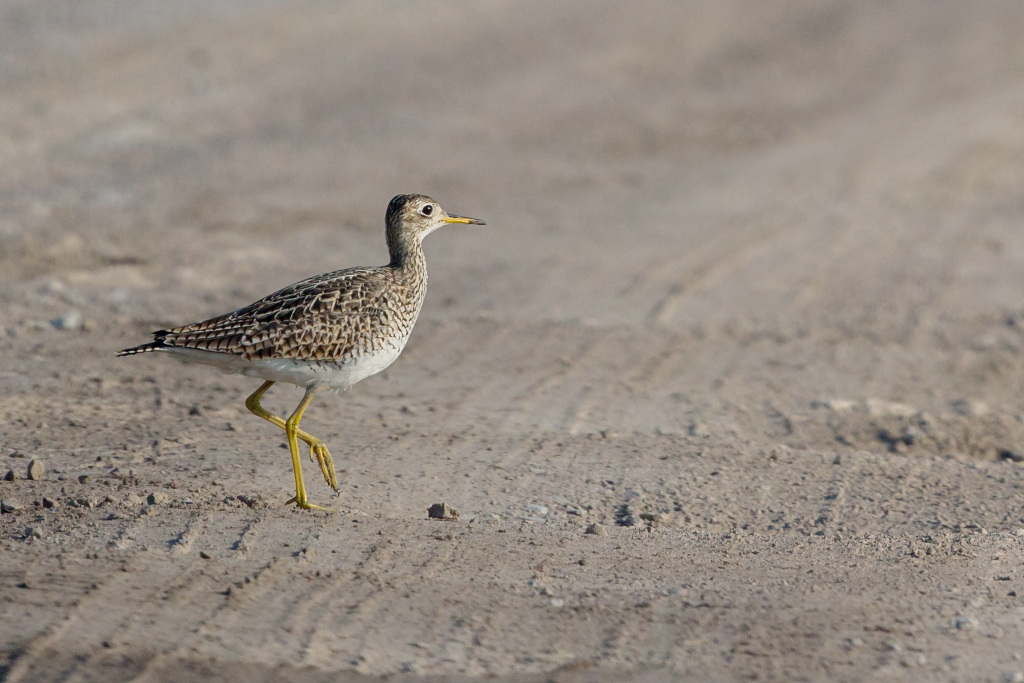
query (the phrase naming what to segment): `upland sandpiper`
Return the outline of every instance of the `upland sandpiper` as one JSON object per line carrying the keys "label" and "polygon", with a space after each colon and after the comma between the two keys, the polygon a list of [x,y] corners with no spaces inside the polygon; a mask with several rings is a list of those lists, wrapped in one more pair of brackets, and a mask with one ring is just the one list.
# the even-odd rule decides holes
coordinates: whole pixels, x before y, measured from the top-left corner
{"label": "upland sandpiper", "polygon": [[[481,220],[447,214],[430,196],[398,195],[389,203],[386,214],[386,237],[391,260],[386,266],[349,268],[308,278],[278,291],[236,311],[196,323],[154,332],[154,341],[118,352],[119,357],[155,351],[166,352],[181,360],[213,366],[223,371],[265,380],[244,402],[250,412],[285,430],[294,468],[296,495],[287,501],[303,509],[326,509],[309,502],[302,475],[298,445],[300,439],[310,446],[310,459],[317,462],[327,483],[337,492],[338,482],[332,458],[324,442],[299,428],[300,419],[316,393],[323,389],[345,390],[365,378],[382,371],[397,359],[407,342],[426,295],[427,273],[422,241],[425,236],[447,223],[484,224]],[[278,381],[306,388],[303,398],[287,420],[264,410],[259,400]]]}

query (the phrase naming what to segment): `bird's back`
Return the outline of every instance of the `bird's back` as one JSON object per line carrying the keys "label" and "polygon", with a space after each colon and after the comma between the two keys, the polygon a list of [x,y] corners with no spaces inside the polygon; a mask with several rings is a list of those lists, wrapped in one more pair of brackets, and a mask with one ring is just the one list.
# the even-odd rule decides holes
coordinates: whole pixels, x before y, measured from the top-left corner
{"label": "bird's back", "polygon": [[245,360],[278,359],[313,361],[351,362],[364,356],[402,350],[415,322],[425,295],[425,278],[408,278],[395,268],[352,268],[322,274],[293,284],[233,312],[191,324],[155,332],[153,342],[122,351],[119,356],[158,350],[190,349],[238,356]]}

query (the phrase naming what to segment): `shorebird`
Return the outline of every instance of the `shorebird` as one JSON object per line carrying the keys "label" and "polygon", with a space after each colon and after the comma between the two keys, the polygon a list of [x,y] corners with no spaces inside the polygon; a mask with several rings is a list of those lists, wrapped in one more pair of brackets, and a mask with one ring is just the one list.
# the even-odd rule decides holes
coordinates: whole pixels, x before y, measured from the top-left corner
{"label": "shorebird", "polygon": [[[222,371],[265,380],[244,402],[249,411],[285,431],[293,464],[296,494],[286,502],[300,508],[330,510],[309,502],[301,470],[298,441],[302,440],[310,447],[309,459],[317,463],[327,483],[337,492],[338,484],[333,461],[325,442],[299,428],[300,419],[316,393],[324,388],[343,391],[360,381],[385,369],[397,359],[407,342],[424,301],[427,284],[426,260],[421,243],[425,236],[447,223],[485,225],[481,220],[447,214],[435,200],[423,195],[396,195],[388,205],[385,220],[390,262],[383,267],[356,267],[326,273],[297,282],[233,312],[191,324],[154,332],[154,341],[120,351],[118,357],[163,351],[182,361],[210,365]],[[260,399],[278,381],[305,387],[304,397],[286,420],[262,408]]]}

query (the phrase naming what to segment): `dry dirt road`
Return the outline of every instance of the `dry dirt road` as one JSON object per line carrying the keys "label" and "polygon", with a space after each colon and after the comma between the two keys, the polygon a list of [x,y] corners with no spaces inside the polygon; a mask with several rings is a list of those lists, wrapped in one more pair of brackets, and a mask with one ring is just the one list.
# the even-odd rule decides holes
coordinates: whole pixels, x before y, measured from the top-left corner
{"label": "dry dirt road", "polygon": [[[0,500],[0,673],[8,681],[173,681],[214,677],[235,681],[620,680],[1024,680],[1024,40],[1024,7],[1019,0],[868,2],[402,2],[3,0],[0,4],[0,453]],[[428,192],[450,210],[488,220],[487,228],[452,226],[427,239],[432,288],[408,350],[388,372],[313,405],[302,425],[330,443],[344,480],[336,500],[307,464],[312,500],[336,506],[338,514],[304,513],[283,505],[293,486],[282,434],[243,409],[254,382],[154,357],[115,359],[116,349],[145,341],[150,330],[231,310],[298,278],[339,267],[384,263],[383,208],[399,192]],[[298,402],[299,389],[276,386],[266,404],[282,413]],[[456,522],[428,521],[426,507],[444,501],[461,511]],[[25,478],[31,460],[46,467],[37,480]]]}

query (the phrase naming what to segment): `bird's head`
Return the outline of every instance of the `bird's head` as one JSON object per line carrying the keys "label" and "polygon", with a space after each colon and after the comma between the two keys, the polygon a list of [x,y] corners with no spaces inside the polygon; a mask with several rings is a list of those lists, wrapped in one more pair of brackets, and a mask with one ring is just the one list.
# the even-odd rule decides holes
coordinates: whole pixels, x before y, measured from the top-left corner
{"label": "bird's head", "polygon": [[434,199],[424,195],[409,194],[395,196],[388,205],[386,216],[388,231],[420,239],[447,223],[459,223],[479,225],[486,225],[482,220],[448,214]]}

